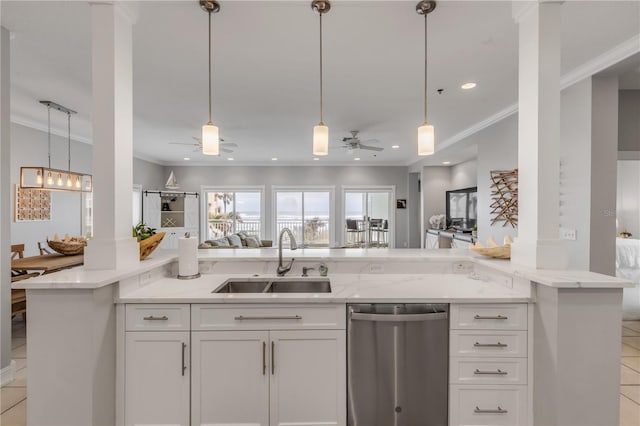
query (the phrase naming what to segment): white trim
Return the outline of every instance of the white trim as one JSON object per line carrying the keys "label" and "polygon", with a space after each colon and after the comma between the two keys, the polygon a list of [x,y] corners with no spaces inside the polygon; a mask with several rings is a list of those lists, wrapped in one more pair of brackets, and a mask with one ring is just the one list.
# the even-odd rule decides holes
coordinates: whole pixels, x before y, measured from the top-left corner
{"label": "white trim", "polygon": [[613,48],[575,68],[561,77],[560,85],[560,89],[563,90],[572,85],[584,79],[596,74],[613,65],[626,59],[640,51],[640,34],[638,34],[619,44]]}
{"label": "white trim", "polygon": [[11,360],[8,366],[0,370],[0,386],[4,386],[10,383],[15,379],[16,369],[16,360]]}
{"label": "white trim", "polygon": [[[381,192],[388,193],[390,197],[388,211],[389,222],[388,233],[388,248],[395,248],[395,231],[397,224],[395,211],[396,189],[396,185],[342,185],[342,204],[341,225],[343,230],[346,229],[346,192],[364,192],[368,193],[372,192],[383,193]],[[341,245],[346,245],[346,234],[343,233]]]}
{"label": "white trim", "polygon": [[[264,185],[242,186],[234,186],[224,185],[220,186],[212,185],[201,185],[200,189],[201,207],[201,234],[200,242],[204,241],[208,239],[208,214],[207,210],[208,206],[206,195],[207,192],[260,192],[260,229],[261,227],[260,238],[263,239],[268,238],[268,235],[266,227],[266,218],[265,197],[266,193]],[[235,209],[235,196],[234,198],[234,211]]]}
{"label": "white trim", "polygon": [[[272,191],[271,204],[272,213],[271,218],[271,224],[273,236],[273,246],[277,247],[278,244],[276,232],[277,228],[277,192],[302,192],[303,196],[302,200],[303,206],[303,216],[304,214],[304,192],[329,192],[330,196],[329,217],[329,225],[330,229],[329,238],[329,249],[333,246],[335,242],[336,229],[335,198],[336,187],[331,185],[319,186],[312,185],[294,186],[273,185],[271,188]],[[300,243],[304,244],[304,240]],[[314,249],[313,247],[308,249]]]}
{"label": "white trim", "polygon": [[[15,124],[30,128],[36,130],[46,133],[48,133],[48,128],[47,126],[25,118],[17,116],[12,114],[10,121]],[[72,133],[70,138],[74,141],[80,142],[88,144],[92,144],[91,139]],[[68,135],[67,131],[58,129],[51,127],[51,134],[67,139]]]}
{"label": "white trim", "polygon": [[640,151],[618,151],[618,160],[625,161],[627,161],[640,160]]}

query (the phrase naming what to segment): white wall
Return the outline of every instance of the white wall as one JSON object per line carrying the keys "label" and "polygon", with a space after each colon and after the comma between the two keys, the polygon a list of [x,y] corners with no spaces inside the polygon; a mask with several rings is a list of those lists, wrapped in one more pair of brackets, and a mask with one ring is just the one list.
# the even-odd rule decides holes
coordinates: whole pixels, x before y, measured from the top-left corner
{"label": "white wall", "polygon": [[164,175],[165,171],[163,166],[133,157],[133,184],[141,185],[143,189],[155,189],[163,187],[168,177]]}
{"label": "white wall", "polygon": [[409,248],[420,248],[421,240],[421,228],[420,213],[421,209],[420,190],[420,183],[421,173],[409,173],[409,186],[408,188],[409,194],[407,202],[407,206],[409,226]]}
{"label": "white wall", "polygon": [[508,224],[504,227],[502,222],[491,225],[490,205],[492,202],[490,172],[494,170],[510,170],[518,167],[517,153],[518,149],[518,115],[514,114],[495,124],[471,136],[478,145],[477,172],[478,202],[478,239],[484,243],[492,235],[498,244],[502,243],[505,236],[510,235],[513,239],[517,234],[517,230]]}
{"label": "white wall", "polygon": [[446,191],[451,190],[451,168],[447,166],[427,166],[423,168],[421,183],[424,225],[428,230],[429,226],[429,218],[434,215],[446,214]]}
{"label": "white wall", "polygon": [[477,168],[477,160],[475,159],[451,166],[451,177],[450,190],[468,188],[477,186],[478,173]]}
{"label": "white wall", "polygon": [[592,112],[591,103],[591,79],[586,79],[564,90],[561,95],[560,197],[560,227],[576,230],[577,239],[573,241],[569,240],[565,241],[568,251],[569,269],[589,270],[590,260],[590,223],[591,187],[589,179],[591,166],[591,116]]}
{"label": "white wall", "polygon": [[[201,185],[240,186],[265,186],[265,214],[267,229],[266,238],[274,238],[270,233],[272,218],[272,207],[271,200],[272,186],[335,186],[335,214],[338,219],[343,212],[343,201],[342,186],[377,186],[395,185],[397,198],[408,198],[408,167],[376,167],[362,166],[330,167],[316,166],[310,167],[278,166],[178,166],[163,168],[166,177],[172,169],[183,191],[200,191]],[[397,248],[407,247],[408,243],[408,209],[395,209],[395,200],[391,200],[395,211],[395,242]],[[334,243],[341,244],[343,231],[338,220]],[[154,189],[162,189],[163,183]]]}
{"label": "white wall", "polygon": [[618,221],[617,233],[624,231],[630,232],[635,239],[640,239],[640,160],[619,160],[617,166],[618,187],[617,196],[617,205],[616,209]]}

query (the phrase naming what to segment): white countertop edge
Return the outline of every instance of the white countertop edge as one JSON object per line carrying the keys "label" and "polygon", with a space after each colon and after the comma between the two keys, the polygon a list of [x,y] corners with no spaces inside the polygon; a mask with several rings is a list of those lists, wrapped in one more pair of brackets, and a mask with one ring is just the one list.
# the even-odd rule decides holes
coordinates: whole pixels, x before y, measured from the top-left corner
{"label": "white countertop edge", "polygon": [[458,303],[463,304],[486,303],[528,303],[532,302],[532,298],[522,297],[511,297],[496,297],[479,298],[469,297],[427,298],[415,297],[393,298],[355,298],[351,297],[319,298],[289,298],[285,299],[275,298],[259,298],[225,299],[219,298],[213,299],[191,298],[122,298],[116,299],[115,303],[120,304],[268,304],[331,304],[386,303]]}
{"label": "white countertop edge", "polygon": [[[543,285],[556,288],[627,288],[635,286],[631,281],[587,271],[555,270],[537,270],[510,264],[510,260],[487,259],[471,253],[466,250],[372,249],[348,249],[353,251],[345,253],[347,249],[329,250],[320,249],[323,253],[313,253],[319,249],[308,250],[311,255],[307,257],[304,250],[298,251],[298,258],[308,260],[328,260],[332,262],[367,261],[374,259],[384,259],[398,261],[468,261]],[[177,253],[173,251],[160,252],[141,262],[139,267],[122,271],[114,270],[87,270],[83,267],[74,268],[17,282],[11,285],[15,289],[97,289],[134,276],[164,265],[177,261]],[[257,249],[235,249],[233,250],[200,250],[200,252],[223,252],[228,255],[214,257],[212,253],[199,253],[199,261],[277,261],[277,250],[264,251]],[[252,256],[247,251],[262,253],[258,256]],[[239,252],[242,256],[233,256],[230,252]],[[287,250],[288,257],[294,252]]]}

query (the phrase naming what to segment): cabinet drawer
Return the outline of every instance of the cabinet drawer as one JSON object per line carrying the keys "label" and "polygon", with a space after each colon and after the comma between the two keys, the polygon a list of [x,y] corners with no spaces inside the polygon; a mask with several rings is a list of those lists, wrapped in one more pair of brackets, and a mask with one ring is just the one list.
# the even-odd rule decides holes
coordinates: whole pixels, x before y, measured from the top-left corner
{"label": "cabinet drawer", "polygon": [[450,330],[450,357],[527,357],[527,331],[496,331],[472,330],[468,331],[464,330]]}
{"label": "cabinet drawer", "polygon": [[162,331],[190,331],[190,306],[187,304],[127,304],[125,313],[126,323],[126,331],[151,331],[155,330]]}
{"label": "cabinet drawer", "polygon": [[317,305],[300,307],[295,305],[258,305],[204,304],[200,305],[194,304],[192,308],[192,330],[283,330],[304,329],[345,329],[345,305]]}
{"label": "cabinet drawer", "polygon": [[527,304],[452,304],[450,310],[451,319],[450,324],[450,329],[486,329],[509,330],[527,330]]}
{"label": "cabinet drawer", "polygon": [[517,426],[527,424],[527,386],[482,385],[451,385],[450,390],[450,426],[467,425],[500,425]]}
{"label": "cabinet drawer", "polygon": [[450,362],[450,383],[471,384],[508,384],[515,385],[527,383],[527,358],[500,358],[496,359],[484,358],[452,358]]}

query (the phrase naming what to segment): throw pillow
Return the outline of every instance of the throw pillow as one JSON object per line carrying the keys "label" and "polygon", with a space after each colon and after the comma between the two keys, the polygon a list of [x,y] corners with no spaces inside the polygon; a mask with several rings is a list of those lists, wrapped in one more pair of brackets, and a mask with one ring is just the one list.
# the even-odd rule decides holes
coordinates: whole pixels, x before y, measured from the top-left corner
{"label": "throw pillow", "polygon": [[228,247],[230,246],[229,241],[225,238],[221,238],[212,241],[209,243],[215,246],[222,247]]}
{"label": "throw pillow", "polygon": [[246,237],[249,235],[245,232],[247,231],[239,231],[241,232],[237,232],[237,234],[240,238],[242,243],[242,246],[246,247],[247,246],[246,239]]}
{"label": "throw pillow", "polygon": [[240,237],[236,234],[232,234],[232,235],[227,236],[228,242],[229,240],[229,245],[230,245],[237,248],[242,248],[242,241]]}
{"label": "throw pillow", "polygon": [[253,236],[247,236],[246,239],[247,247],[252,248],[257,248],[261,247],[261,243],[259,239],[257,237]]}

